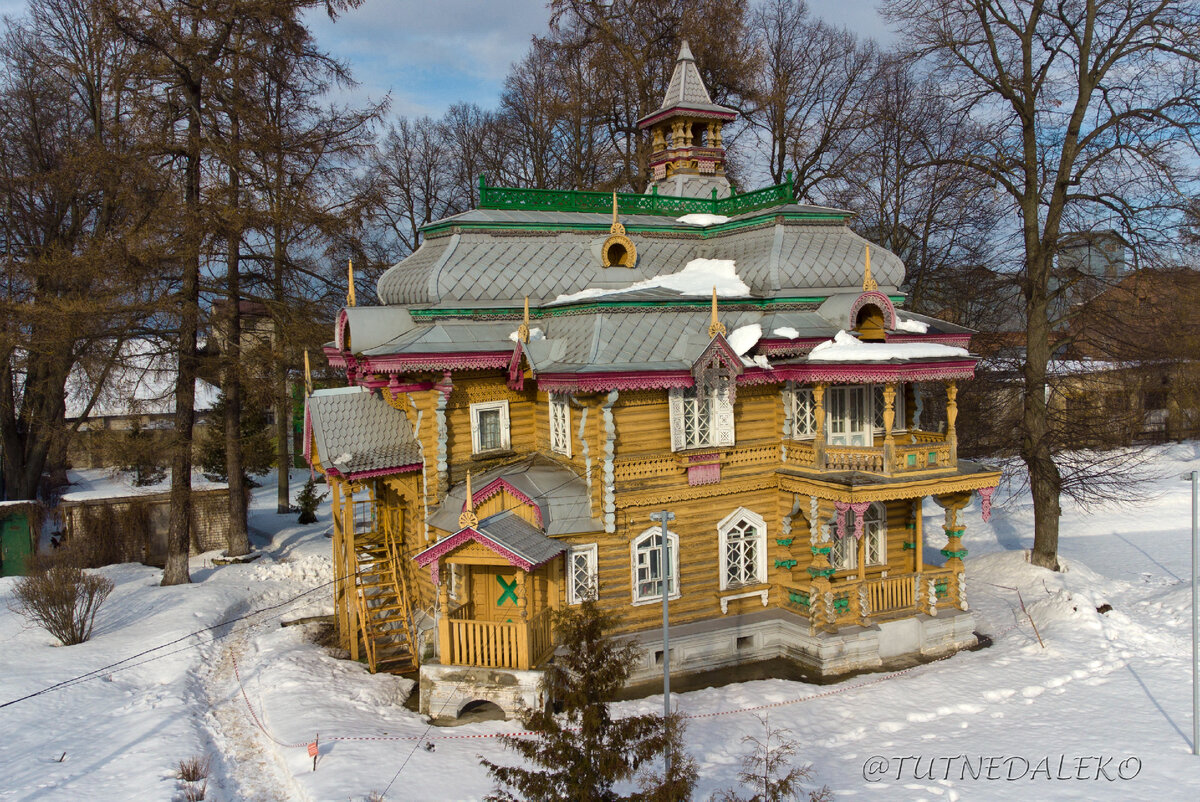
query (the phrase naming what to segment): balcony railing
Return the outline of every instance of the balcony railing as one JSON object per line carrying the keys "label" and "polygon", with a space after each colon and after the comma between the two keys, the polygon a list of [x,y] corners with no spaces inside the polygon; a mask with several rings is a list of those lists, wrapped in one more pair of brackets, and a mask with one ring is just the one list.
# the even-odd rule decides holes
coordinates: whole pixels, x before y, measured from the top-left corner
{"label": "balcony railing", "polygon": [[479,620],[467,617],[473,614],[473,604],[467,603],[453,611],[439,622],[442,649],[441,662],[445,665],[456,665],[525,670],[537,665],[547,658],[554,648],[551,623],[551,609],[543,609],[525,621],[499,622]]}
{"label": "balcony railing", "polygon": [[950,568],[930,568],[918,574],[906,574],[857,580],[834,581],[826,597],[816,593],[811,585],[784,585],[781,589],[785,603],[810,619],[815,627],[830,628],[868,623],[873,620],[894,617],[896,613],[925,613],[936,616],[937,611],[959,608],[962,602],[959,591],[959,573]]}
{"label": "balcony railing", "polygon": [[893,444],[888,446],[880,436],[875,439],[875,446],[861,446],[825,445],[819,448],[813,440],[787,442],[788,463],[819,470],[869,473],[892,476],[911,472],[954,468],[955,460],[951,442],[941,433],[914,431],[895,435]]}

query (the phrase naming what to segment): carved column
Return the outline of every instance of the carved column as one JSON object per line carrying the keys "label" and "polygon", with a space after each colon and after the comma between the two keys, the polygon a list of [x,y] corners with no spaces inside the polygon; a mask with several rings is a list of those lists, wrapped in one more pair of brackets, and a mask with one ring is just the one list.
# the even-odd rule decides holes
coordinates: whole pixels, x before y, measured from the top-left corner
{"label": "carved column", "polygon": [[893,433],[893,426],[895,422],[895,401],[897,392],[895,383],[887,383],[884,388],[883,393],[884,407],[883,418],[885,438],[884,445],[883,463],[885,473],[890,474],[894,471],[894,462],[895,439]]}
{"label": "carved column", "polygon": [[825,416],[824,397],[827,384],[821,383],[816,383],[812,390],[814,409],[814,419],[816,431],[814,441],[814,467],[820,470],[824,470],[825,424]]}
{"label": "carved column", "polygon": [[961,538],[965,528],[959,521],[958,514],[966,505],[970,498],[970,493],[958,493],[935,497],[936,501],[945,511],[945,522],[944,527],[948,540],[947,546],[940,551],[947,559],[945,566],[957,572],[962,572],[963,568],[962,558],[967,555],[967,551],[962,548]]}
{"label": "carved column", "polygon": [[528,590],[527,575],[525,571],[518,570],[516,574],[518,615],[517,626],[517,669],[528,670],[530,667],[530,636],[528,622]]}
{"label": "carved column", "polygon": [[834,503],[829,500],[819,499],[814,496],[810,498],[810,539],[813,558],[812,563],[807,570],[812,578],[809,596],[810,611],[814,627],[821,623],[822,613],[831,625],[834,619],[828,616],[827,609],[832,610],[832,600],[831,585],[829,578],[834,572],[829,557],[832,548],[829,527],[829,520],[833,513]]}
{"label": "carved column", "polygon": [[449,603],[448,581],[442,581],[438,586],[438,596],[439,612],[438,629],[439,661],[444,665],[449,665],[451,659]]}
{"label": "carved column", "polygon": [[946,410],[947,420],[947,436],[950,452],[950,464],[954,467],[957,463],[957,440],[956,429],[957,407],[957,386],[955,380],[947,383],[947,406]]}
{"label": "carved column", "polygon": [[655,152],[660,152],[666,150],[666,139],[663,127],[661,126],[656,126],[653,130],[652,134],[653,138],[652,150]]}
{"label": "carved column", "polygon": [[722,123],[718,121],[714,124],[715,131],[713,140],[710,142],[710,146],[718,148],[723,147],[722,132]]}

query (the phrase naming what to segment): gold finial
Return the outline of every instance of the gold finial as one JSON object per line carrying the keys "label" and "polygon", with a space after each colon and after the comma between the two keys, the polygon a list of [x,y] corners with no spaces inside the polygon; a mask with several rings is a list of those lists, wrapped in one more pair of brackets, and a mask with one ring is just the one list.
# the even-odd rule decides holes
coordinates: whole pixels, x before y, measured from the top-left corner
{"label": "gold finial", "polygon": [[530,333],[529,300],[528,296],[524,297],[524,308],[523,321],[520,325],[517,332],[519,340],[523,343],[528,343],[530,338]]}
{"label": "gold finial", "polygon": [[309,357],[309,353],[306,349],[304,353],[305,381],[305,389],[306,397],[312,394],[313,390]]}
{"label": "gold finial", "polygon": [[352,258],[348,262],[348,292],[346,298],[346,305],[353,308],[356,304],[354,276]]}
{"label": "gold finial", "polygon": [[708,331],[710,338],[719,334],[723,336],[727,334],[727,330],[723,323],[719,322],[718,313],[717,291],[714,284],[712,293],[711,316],[710,324]]}
{"label": "gold finial", "polygon": [[458,522],[460,529],[473,528],[478,525],[478,519],[474,511],[473,495],[471,484],[471,475],[469,469],[466,476],[466,507],[459,517]]}
{"label": "gold finial", "polygon": [[613,208],[613,219],[612,221],[614,225],[618,223],[618,209],[617,192],[614,190],[612,194],[613,202],[612,206]]}
{"label": "gold finial", "polygon": [[868,245],[865,252],[865,270],[863,283],[862,287],[864,292],[869,291],[874,291],[878,289],[878,284],[873,278],[871,273],[870,256],[870,250]]}

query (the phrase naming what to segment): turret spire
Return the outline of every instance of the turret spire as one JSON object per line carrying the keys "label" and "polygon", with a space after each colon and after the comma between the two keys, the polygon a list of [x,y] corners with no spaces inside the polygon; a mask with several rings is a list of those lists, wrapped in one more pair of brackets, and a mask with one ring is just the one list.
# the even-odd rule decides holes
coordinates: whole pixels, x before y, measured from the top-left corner
{"label": "turret spire", "polygon": [[468,470],[466,477],[466,494],[465,509],[460,515],[458,522],[460,529],[473,528],[478,525],[478,519],[474,509],[474,505],[470,471]]}
{"label": "turret spire", "polygon": [[723,336],[727,335],[727,330],[723,323],[719,322],[718,311],[717,291],[714,284],[712,293],[711,312],[711,318],[708,333],[711,339],[719,334]]}

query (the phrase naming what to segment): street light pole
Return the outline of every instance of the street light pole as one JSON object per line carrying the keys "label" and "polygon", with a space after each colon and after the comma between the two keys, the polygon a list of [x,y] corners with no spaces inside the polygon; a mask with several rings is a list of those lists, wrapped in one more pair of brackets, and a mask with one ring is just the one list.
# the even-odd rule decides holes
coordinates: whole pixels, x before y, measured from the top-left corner
{"label": "street light pole", "polygon": [[[668,606],[670,573],[668,542],[668,523],[676,518],[673,512],[665,510],[649,515],[651,521],[659,523],[661,527],[660,544],[660,563],[663,629],[663,676],[664,698],[664,723],[670,715],[670,662],[669,639],[669,610]],[[671,769],[671,758],[669,744],[664,753],[664,783],[668,783]]]}

